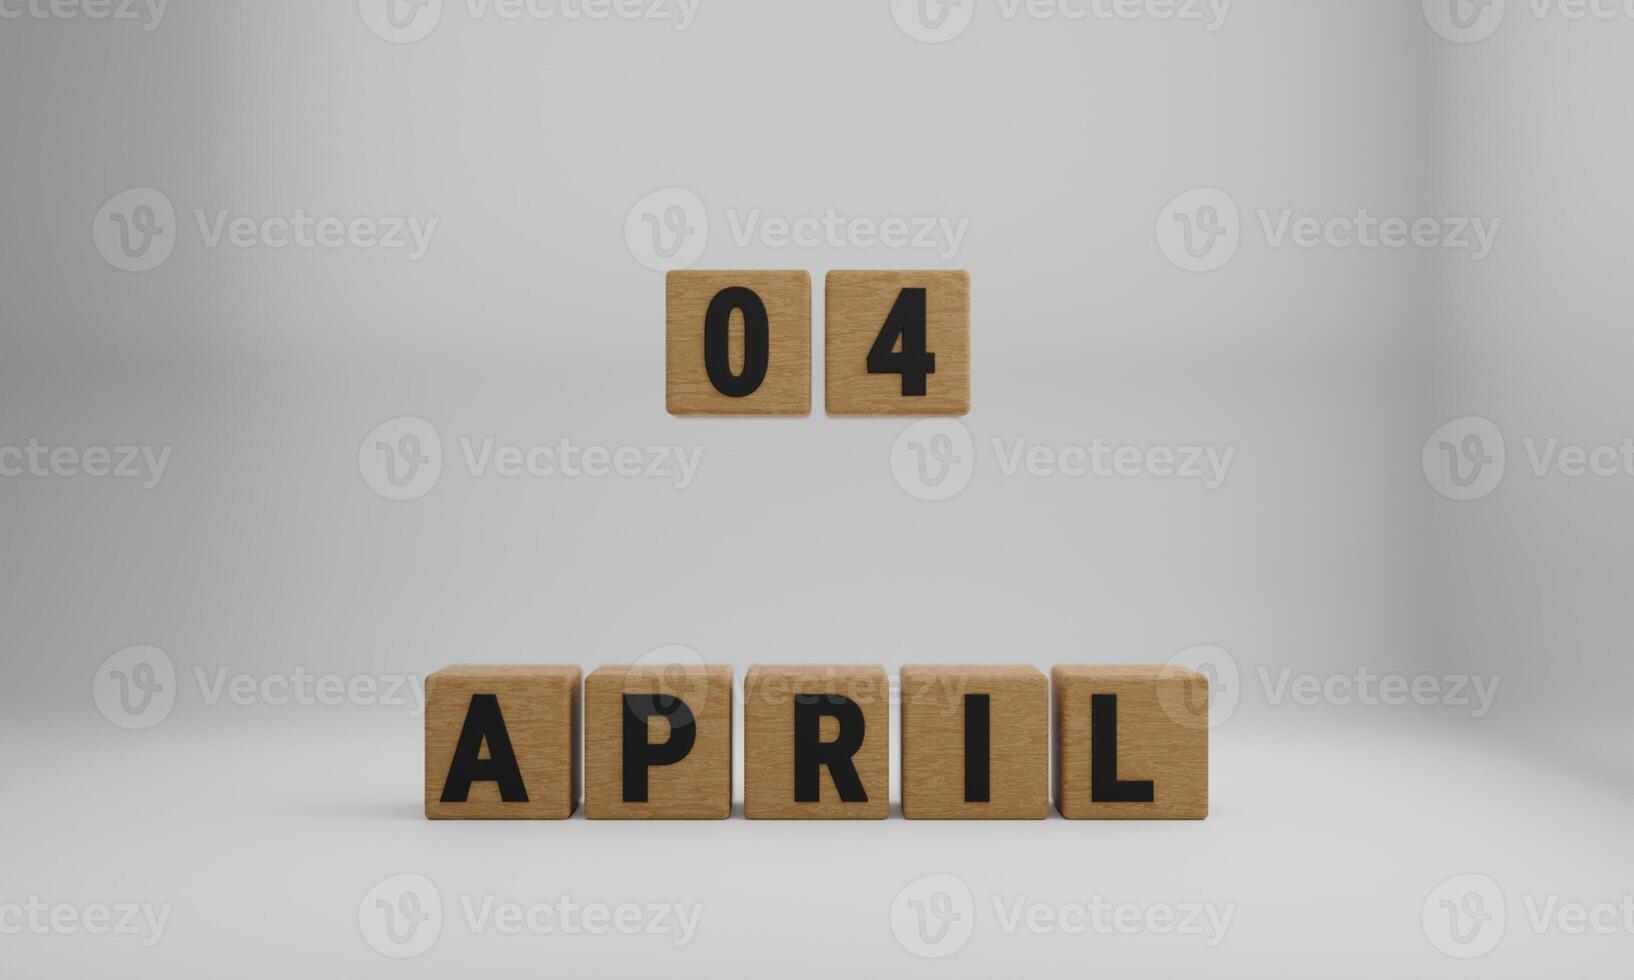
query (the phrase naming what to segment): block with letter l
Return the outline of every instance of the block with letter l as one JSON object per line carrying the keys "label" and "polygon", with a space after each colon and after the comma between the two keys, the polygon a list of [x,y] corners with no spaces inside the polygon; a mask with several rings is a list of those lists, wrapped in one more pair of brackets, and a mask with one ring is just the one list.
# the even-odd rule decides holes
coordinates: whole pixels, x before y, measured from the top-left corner
{"label": "block with letter l", "polygon": [[1174,666],[1071,666],[1054,668],[1055,736],[1053,743],[1058,809],[1067,819],[1204,819],[1208,815],[1208,679],[1190,669]]}

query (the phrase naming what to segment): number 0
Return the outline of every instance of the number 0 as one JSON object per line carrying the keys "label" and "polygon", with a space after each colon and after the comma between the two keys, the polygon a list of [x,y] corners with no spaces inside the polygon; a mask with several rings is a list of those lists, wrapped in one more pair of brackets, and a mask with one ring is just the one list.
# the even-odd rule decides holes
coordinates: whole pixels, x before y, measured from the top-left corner
{"label": "number 0", "polygon": [[[927,376],[936,372],[936,355],[926,351],[927,296],[925,288],[906,288],[901,291],[867,357],[867,369],[870,374],[899,374],[901,378],[901,395],[906,396],[925,396],[927,392]],[[895,350],[900,342],[901,351]]]}
{"label": "number 0", "polygon": [[[746,287],[730,287],[718,293],[711,302],[705,317],[704,352],[706,369],[711,382],[722,395],[739,398],[753,394],[764,381],[769,366],[769,319],[764,303],[756,293]],[[729,353],[729,337],[731,314],[736,310],[742,313],[744,337],[744,359],[741,373],[733,373]]]}

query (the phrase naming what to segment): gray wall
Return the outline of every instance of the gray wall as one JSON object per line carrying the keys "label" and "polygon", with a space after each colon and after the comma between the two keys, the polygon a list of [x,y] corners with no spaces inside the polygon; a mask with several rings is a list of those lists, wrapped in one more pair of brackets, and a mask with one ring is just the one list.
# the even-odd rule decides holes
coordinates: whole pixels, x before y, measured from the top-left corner
{"label": "gray wall", "polygon": [[[1542,655],[1561,641],[1615,664],[1580,586],[1582,566],[1527,565],[1512,536],[1543,508],[1576,530],[1538,555],[1611,554],[1605,530],[1621,485],[1510,482],[1479,504],[1445,502],[1426,483],[1417,448],[1443,418],[1466,414],[1610,438],[1615,364],[1565,353],[1613,337],[1614,265],[1603,250],[1615,162],[1577,141],[1619,110],[1593,107],[1587,63],[1518,73],[1535,48],[1519,35],[1458,48],[1429,32],[1417,3],[1239,2],[1217,33],[1194,23],[1039,20],[984,5],[964,35],[943,45],[916,42],[878,3],[705,3],[685,32],[672,23],[479,21],[453,2],[424,41],[390,45],[368,32],[351,3],[172,3],[156,31],[117,21],[7,21],[0,36],[6,152],[0,443],[171,447],[160,484],[80,476],[3,478],[5,715],[48,709],[66,724],[102,725],[85,690],[102,659],[134,643],[162,647],[185,680],[175,718],[205,721],[192,671],[422,673],[454,660],[626,662],[663,643],[686,643],[710,661],[1158,661],[1202,643],[1229,650],[1241,674],[1243,717],[1268,717],[1260,672],[1512,670],[1555,700],[1576,691]],[[974,474],[967,490],[939,504],[904,493],[889,465],[903,422],[814,418],[789,421],[676,420],[663,414],[662,275],[639,262],[624,234],[632,205],[670,186],[696,193],[710,221],[698,267],[969,267],[975,280]],[[1430,216],[1449,206],[1505,216],[1497,253],[1482,263],[1434,250],[1272,247],[1259,214]],[[704,453],[695,481],[473,477],[460,438],[532,445],[681,446]],[[1231,448],[1228,479],[1004,477],[993,441]],[[408,216],[437,222],[429,251],[210,246],[205,229],[225,207],[231,215]],[[844,216],[969,219],[960,250],[738,244],[732,222],[832,210]],[[427,419],[443,440],[442,479],[421,500],[386,501],[360,476],[359,447],[376,424],[401,415]],[[1241,211],[1241,248],[1215,272],[1183,272],[1158,247],[1165,202],[1195,187],[1223,188]],[[150,272],[117,271],[92,243],[98,208],[133,186],[158,188],[176,209],[174,253]],[[1555,605],[1578,626],[1537,633],[1536,605]],[[1550,104],[1549,79],[1579,95],[1568,112]],[[1610,711],[1610,686],[1581,703]]]}

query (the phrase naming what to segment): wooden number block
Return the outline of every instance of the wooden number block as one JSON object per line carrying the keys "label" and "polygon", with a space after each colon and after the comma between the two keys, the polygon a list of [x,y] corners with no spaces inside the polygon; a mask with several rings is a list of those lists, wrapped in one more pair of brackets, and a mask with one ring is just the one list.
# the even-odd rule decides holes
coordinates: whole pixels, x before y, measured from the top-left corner
{"label": "wooden number block", "polygon": [[1204,819],[1208,812],[1208,680],[1200,674],[1180,667],[1125,667],[1055,667],[1053,674],[1056,731],[1054,741],[1058,809],[1067,819]]}
{"label": "wooden number block", "polygon": [[674,666],[670,667],[604,667],[594,670],[585,680],[585,814],[588,819],[726,819],[732,805],[732,670],[727,667]]}
{"label": "wooden number block", "polygon": [[920,271],[829,271],[826,281],[826,411],[834,415],[965,415],[970,408],[970,275],[964,270]]}
{"label": "wooden number block", "polygon": [[667,408],[673,415],[809,415],[811,410],[811,274],[802,270],[729,271],[677,270],[666,275],[667,362]]}
{"label": "wooden number block", "polygon": [[885,819],[888,815],[889,722],[888,717],[888,678],[880,667],[755,667],[749,669],[744,688],[745,816],[752,819]]}
{"label": "wooden number block", "polygon": [[425,806],[428,819],[565,819],[575,811],[579,795],[579,668],[554,666],[457,666],[438,671],[427,678],[425,688]]}
{"label": "wooden number block", "polygon": [[1044,819],[1049,810],[1049,683],[1042,673],[1030,666],[996,667],[904,667],[901,672],[903,816],[912,819]]}

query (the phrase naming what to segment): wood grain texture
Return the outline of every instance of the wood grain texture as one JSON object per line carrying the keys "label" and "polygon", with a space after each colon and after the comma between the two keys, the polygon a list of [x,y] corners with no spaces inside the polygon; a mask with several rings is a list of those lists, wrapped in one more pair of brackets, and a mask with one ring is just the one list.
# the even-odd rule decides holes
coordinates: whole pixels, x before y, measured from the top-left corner
{"label": "wood grain texture", "polygon": [[[1058,810],[1068,819],[1204,819],[1208,813],[1208,680],[1199,673],[1180,667],[1071,666],[1054,668],[1055,731],[1054,744]],[[1093,697],[1104,694],[1116,695],[1117,779],[1153,782],[1153,802],[1097,802],[1092,786]]]}
{"label": "wood grain texture", "polygon": [[[889,691],[887,675],[882,667],[756,666],[749,668],[744,685],[745,816],[751,819],[884,819],[889,815]],[[852,760],[867,796],[867,802],[843,802],[827,768],[820,773],[820,796],[817,802],[796,802],[794,791],[794,708],[796,695],[843,695],[860,707],[866,728],[862,744]],[[823,718],[820,728],[821,741],[833,741],[839,727],[833,718]]]}
{"label": "wood grain texture", "polygon": [[[909,819],[1044,819],[1049,813],[1050,684],[1043,674],[1031,666],[909,666],[901,670],[902,768],[902,814]],[[966,695],[987,695],[989,774],[986,802],[966,802]]]}
{"label": "wood grain texture", "polygon": [[[575,811],[579,795],[579,704],[580,668],[559,666],[454,666],[434,673],[425,680],[425,809],[429,819],[565,819]],[[473,782],[466,803],[441,803],[444,786],[473,696],[480,694],[496,696],[528,796],[527,802],[503,803],[497,782]]]}
{"label": "wood grain texture", "polygon": [[[725,819],[730,815],[732,800],[733,675],[730,667],[677,666],[669,667],[604,667],[594,670],[585,680],[585,814],[588,819]],[[623,790],[624,695],[667,695],[680,699],[692,713],[695,734],[692,747],[679,762],[647,767],[647,802],[625,802]],[[660,716],[649,720],[648,743],[664,743],[673,736],[669,722]]]}
{"label": "wood grain texture", "polygon": [[[830,415],[915,415],[962,416],[969,412],[971,399],[971,349],[970,274],[964,270],[873,270],[828,272],[825,287],[825,409]],[[926,288],[926,350],[935,354],[935,373],[928,376],[925,396],[904,396],[899,374],[869,374],[866,359],[904,288]]]}
{"label": "wood grain texture", "polygon": [[[673,415],[768,415],[803,416],[811,414],[811,364],[812,305],[810,273],[803,270],[675,270],[666,274],[667,410]],[[757,293],[767,310],[769,329],[769,354],[766,375],[758,390],[741,398],[722,394],[711,381],[705,364],[704,341],[706,314],[717,293],[737,285]],[[741,371],[744,360],[744,335],[742,312],[734,312],[730,319],[728,357],[734,370]]]}

